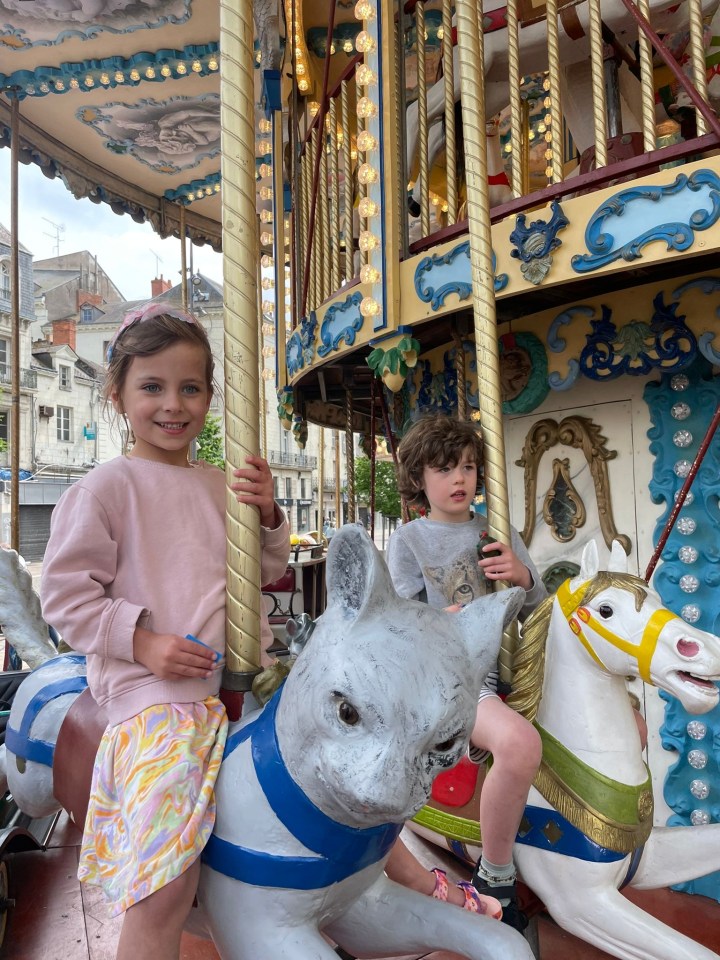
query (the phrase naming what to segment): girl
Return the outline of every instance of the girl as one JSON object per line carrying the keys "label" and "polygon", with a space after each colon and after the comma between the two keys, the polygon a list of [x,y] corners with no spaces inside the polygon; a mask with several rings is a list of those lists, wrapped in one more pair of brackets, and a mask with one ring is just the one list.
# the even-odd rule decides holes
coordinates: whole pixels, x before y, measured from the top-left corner
{"label": "girl", "polygon": [[[132,443],[127,454],[98,467],[68,490],[54,510],[42,578],[43,613],[74,650],[88,654],[88,683],[95,699],[107,712],[108,722],[96,759],[79,866],[79,879],[101,884],[114,914],[125,912],[117,955],[118,960],[178,960],[182,929],[195,896],[200,866],[199,856],[213,828],[215,813],[213,790],[225,743],[227,720],[218,695],[225,640],[225,473],[207,463],[188,459],[190,444],[202,430],[213,393],[213,359],[205,331],[192,316],[165,304],[151,304],[128,315],[110,342],[105,397],[127,426]],[[259,507],[263,547],[262,582],[272,581],[284,573],[289,557],[288,525],[273,499],[273,480],[265,460],[248,456],[249,468],[234,471],[241,482],[231,485],[239,501]],[[266,618],[262,624],[263,640],[272,637]]]}

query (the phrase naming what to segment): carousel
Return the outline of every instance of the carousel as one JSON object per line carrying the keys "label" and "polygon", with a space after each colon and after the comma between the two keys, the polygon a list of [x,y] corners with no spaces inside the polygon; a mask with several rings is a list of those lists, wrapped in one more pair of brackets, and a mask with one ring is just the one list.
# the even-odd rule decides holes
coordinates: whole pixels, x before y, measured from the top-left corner
{"label": "carousel", "polygon": [[[717,114],[720,13],[714,1],[603,0],[485,3],[462,0],[215,3],[211,0],[0,1],[0,142],[13,152],[13,317],[17,320],[17,163],[36,163],[71,190],[188,243],[209,243],[224,254],[226,455],[229,471],[258,449],[261,271],[273,271],[278,415],[298,439],[314,424],[345,433],[349,521],[354,521],[354,459],[358,437],[373,470],[379,440],[392,456],[407,427],[429,411],[479,422],[486,442],[485,491],[478,503],[493,536],[507,543],[513,522],[554,598],[532,630],[504,632],[499,663],[514,706],[551,735],[516,847],[529,898],[569,939],[534,943],[536,956],[710,960],[720,955],[717,902],[720,898],[720,733],[717,581],[720,327],[720,121]],[[530,945],[441,912],[427,937],[396,917],[403,902],[413,918],[426,906],[398,900],[392,923],[380,910],[382,853],[370,864],[358,854],[297,899],[270,874],[259,886],[207,864],[214,946],[193,940],[193,949],[237,960],[271,947],[292,958],[330,955],[319,929],[354,956],[424,955],[438,948],[481,959],[530,956]],[[227,691],[237,717],[259,674],[259,528],[256,513],[228,497]],[[333,625],[355,602],[340,590],[340,570],[353,569],[366,594],[354,626],[361,651],[384,589],[382,565],[354,527],[333,539],[328,557],[328,611],[289,645],[306,662],[330,653]],[[462,762],[427,785],[426,802],[393,815],[464,862],[474,862],[481,840],[476,810],[482,778]],[[241,913],[289,917],[305,931],[297,943],[232,926]],[[46,770],[35,770],[34,792],[10,778],[11,797],[44,819],[57,808]],[[649,741],[643,751],[626,729],[631,693],[647,720]],[[311,760],[299,786],[322,811],[337,809],[314,786]],[[291,671],[282,696],[300,706],[311,700]],[[340,819],[345,830],[378,830],[389,823]],[[37,693],[58,664],[41,654]],[[13,912],[2,956],[26,957],[12,941]],[[643,890],[672,887],[661,902],[643,898]],[[325,889],[333,890],[331,917],[317,906]],[[244,780],[229,757],[227,783]],[[356,932],[359,903],[372,921]],[[550,660],[573,669],[542,675]],[[22,725],[23,696],[8,726]],[[299,831],[305,849],[328,856]],[[322,686],[323,668],[307,668]]]}

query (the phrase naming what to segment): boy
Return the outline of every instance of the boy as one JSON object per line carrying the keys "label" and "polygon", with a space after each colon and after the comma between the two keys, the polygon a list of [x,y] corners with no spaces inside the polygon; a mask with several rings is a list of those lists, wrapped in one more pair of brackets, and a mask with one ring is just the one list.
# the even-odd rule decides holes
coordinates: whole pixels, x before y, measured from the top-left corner
{"label": "boy", "polygon": [[[453,612],[489,590],[488,581],[505,581],[526,589],[527,597],[519,618],[524,619],[548,595],[518,533],[512,529],[511,545],[485,541],[487,530],[485,519],[469,509],[482,484],[483,440],[473,424],[435,414],[418,420],[408,431],[398,448],[398,488],[411,504],[430,513],[396,529],[388,542],[387,565],[399,596],[419,600]],[[491,753],[494,761],[484,781],[479,808],[484,850],[471,880],[478,893],[497,898],[503,907],[503,921],[521,931],[528,921],[518,909],[512,848],[541,754],[540,737],[528,721],[508,707],[497,695],[497,671],[489,675],[479,697],[476,719],[468,752],[471,760],[480,763]],[[411,880],[407,850],[396,850],[388,862],[388,875],[400,882]]]}

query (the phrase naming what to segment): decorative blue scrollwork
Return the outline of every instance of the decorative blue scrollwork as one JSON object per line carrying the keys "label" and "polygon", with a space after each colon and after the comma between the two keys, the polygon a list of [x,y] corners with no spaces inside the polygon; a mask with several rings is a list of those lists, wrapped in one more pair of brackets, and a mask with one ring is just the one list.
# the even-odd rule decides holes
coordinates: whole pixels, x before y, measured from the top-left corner
{"label": "decorative blue scrollwork", "polygon": [[[673,299],[680,300],[685,293],[691,290],[699,290],[707,296],[720,290],[720,277],[706,276],[693,279],[684,283],[673,292]],[[715,365],[720,364],[720,353],[713,345],[716,335],[715,331],[708,331],[701,334],[698,340],[698,348],[701,354],[711,363]],[[715,309],[716,315],[720,317],[720,306]]]}
{"label": "decorative blue scrollwork", "polygon": [[[571,264],[577,273],[589,272],[620,259],[630,262],[639,258],[643,247],[655,240],[665,240],[668,250],[684,251],[692,246],[696,231],[710,228],[720,218],[720,178],[710,169],[700,169],[689,175],[679,174],[672,184],[662,186],[648,185],[624,190],[610,198],[598,208],[588,223],[585,234],[585,242],[590,254],[573,256]],[[698,208],[688,215],[689,198],[683,194],[687,191],[697,195]],[[607,230],[612,221],[614,234]],[[655,224],[648,228],[647,223]]]}
{"label": "decorative blue scrollwork", "polygon": [[601,305],[602,318],[591,320],[592,333],[586,337],[587,342],[581,353],[579,362],[580,370],[587,377],[597,381],[614,379],[624,373],[631,375],[644,375],[657,368],[679,370],[689,365],[697,355],[697,342],[693,333],[685,324],[685,316],[675,316],[678,303],[666,305],[661,291],[653,300],[654,312],[649,324],[643,321],[634,320],[618,329],[611,319],[611,310],[606,305]]}
{"label": "decorative blue scrollwork", "polygon": [[[443,255],[435,255],[424,257],[418,264],[415,270],[414,279],[415,290],[420,300],[430,304],[433,311],[440,309],[449,295],[455,293],[460,301],[467,300],[473,291],[470,274],[470,242],[465,241]],[[494,284],[495,291],[499,292],[507,286],[508,280],[507,274],[495,275]],[[493,274],[496,267],[496,258],[493,252],[492,261]]]}
{"label": "decorative blue scrollwork", "polygon": [[334,304],[327,310],[321,326],[320,333],[321,344],[317,349],[317,354],[322,358],[326,357],[331,351],[337,350],[343,341],[350,347],[354,344],[357,332],[362,328],[364,321],[359,308],[363,297],[361,292],[357,291],[340,303]]}
{"label": "decorative blue scrollwork", "polygon": [[557,201],[552,201],[551,205],[552,215],[549,221],[537,220],[526,226],[526,214],[519,214],[516,218],[516,225],[509,238],[515,245],[511,252],[511,256],[522,261],[521,272],[526,279],[535,285],[540,284],[549,271],[553,261],[551,252],[559,247],[562,242],[556,235],[570,223],[569,222]]}
{"label": "decorative blue scrollwork", "polygon": [[417,411],[423,413],[440,413],[449,414],[454,413],[457,407],[457,373],[454,362],[454,351],[446,351],[443,355],[443,369],[433,374],[430,361],[426,360],[418,365],[421,373],[417,399]]}
{"label": "decorative blue scrollwork", "polygon": [[293,376],[301,369],[312,364],[314,357],[314,350],[317,319],[315,311],[311,311],[308,317],[302,319],[299,329],[293,332],[286,345],[286,363],[289,376]]}

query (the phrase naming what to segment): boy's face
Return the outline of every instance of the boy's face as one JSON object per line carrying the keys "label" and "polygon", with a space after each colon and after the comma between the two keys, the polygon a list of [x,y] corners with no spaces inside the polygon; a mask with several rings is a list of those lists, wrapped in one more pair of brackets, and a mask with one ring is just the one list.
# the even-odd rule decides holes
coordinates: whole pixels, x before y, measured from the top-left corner
{"label": "boy's face", "polygon": [[477,478],[477,466],[472,448],[468,447],[464,450],[458,463],[454,466],[447,465],[440,467],[425,466],[423,473],[423,488],[430,506],[431,520],[446,522],[466,522],[469,518],[470,506],[476,494]]}

